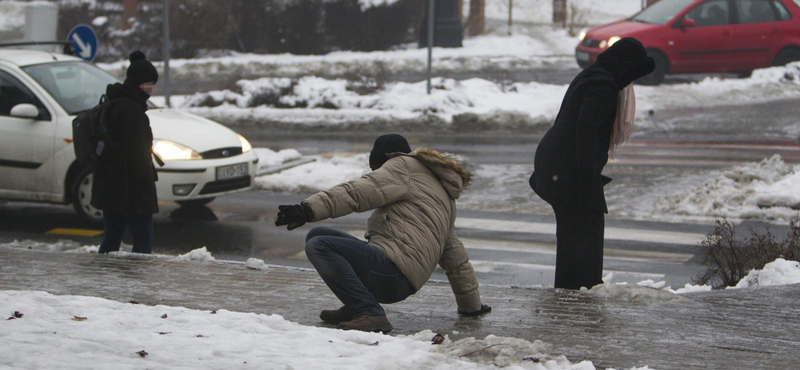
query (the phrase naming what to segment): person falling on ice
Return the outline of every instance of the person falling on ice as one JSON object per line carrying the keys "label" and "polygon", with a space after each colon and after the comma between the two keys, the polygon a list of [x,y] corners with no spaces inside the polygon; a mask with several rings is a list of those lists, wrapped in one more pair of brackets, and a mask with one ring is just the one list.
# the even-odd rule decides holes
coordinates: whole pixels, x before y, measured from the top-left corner
{"label": "person falling on ice", "polygon": [[491,307],[481,303],[477,280],[464,247],[455,232],[456,201],[470,180],[470,173],[453,159],[430,148],[419,148],[412,152],[406,139],[400,135],[390,134],[378,137],[368,159],[372,171],[357,179],[314,194],[299,204],[280,206],[276,226],[286,225],[290,231],[307,223],[344,216],[351,213],[375,210],[367,222],[366,242],[344,232],[322,226],[313,227],[306,236],[305,253],[326,284],[344,305],[336,310],[323,310],[319,318],[342,329],[387,333],[393,329],[380,303],[393,303],[401,301],[418,291],[427,282],[438,263],[445,270],[456,299],[459,315],[478,315],[491,311]]}

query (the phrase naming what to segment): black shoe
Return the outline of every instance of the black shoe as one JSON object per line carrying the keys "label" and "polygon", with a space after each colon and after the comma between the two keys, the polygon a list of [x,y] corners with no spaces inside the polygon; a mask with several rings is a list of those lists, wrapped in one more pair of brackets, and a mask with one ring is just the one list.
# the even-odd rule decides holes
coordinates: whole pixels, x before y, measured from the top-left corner
{"label": "black shoe", "polygon": [[343,322],[351,321],[355,317],[355,313],[350,310],[344,306],[336,310],[325,310],[321,311],[320,315],[320,319],[326,323],[334,325],[337,325]]}

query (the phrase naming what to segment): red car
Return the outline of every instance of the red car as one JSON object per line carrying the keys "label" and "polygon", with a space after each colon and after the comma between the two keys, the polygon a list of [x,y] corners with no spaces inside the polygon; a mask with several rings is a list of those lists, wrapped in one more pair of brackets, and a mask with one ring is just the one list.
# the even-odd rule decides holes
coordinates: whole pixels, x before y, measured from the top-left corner
{"label": "red car", "polygon": [[576,51],[577,62],[583,69],[595,61],[598,55],[617,40],[624,37],[633,37],[641,41],[656,62],[656,71],[636,81],[641,84],[652,85],[660,84],[666,74],[731,72],[746,76],[754,69],[786,64],[800,59],[800,0],[662,0],[630,18],[591,28],[581,35]]}

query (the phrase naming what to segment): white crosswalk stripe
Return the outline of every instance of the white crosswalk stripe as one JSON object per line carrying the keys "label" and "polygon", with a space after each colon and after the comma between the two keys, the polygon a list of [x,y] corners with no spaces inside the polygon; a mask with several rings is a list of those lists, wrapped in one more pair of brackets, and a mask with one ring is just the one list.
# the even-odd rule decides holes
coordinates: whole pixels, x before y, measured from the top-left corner
{"label": "white crosswalk stripe", "polygon": [[[693,233],[667,232],[669,231],[605,227],[605,239],[610,240],[633,241],[653,243],[678,244],[681,245],[696,245],[706,237],[703,234]],[[531,222],[525,221],[513,221],[477,218],[463,218],[459,217],[456,221],[456,227],[492,231],[519,232],[529,233],[548,234],[555,235],[556,231],[556,224],[552,223]]]}

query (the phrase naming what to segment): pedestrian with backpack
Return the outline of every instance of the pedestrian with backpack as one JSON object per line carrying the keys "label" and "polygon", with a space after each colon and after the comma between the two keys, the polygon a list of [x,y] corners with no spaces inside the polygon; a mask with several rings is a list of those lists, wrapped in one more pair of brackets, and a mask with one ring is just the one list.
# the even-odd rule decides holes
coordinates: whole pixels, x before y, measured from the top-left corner
{"label": "pedestrian with backpack", "polygon": [[108,253],[119,249],[126,227],[129,227],[134,240],[133,253],[151,253],[153,240],[153,214],[158,212],[156,188],[157,174],[153,164],[152,153],[153,137],[148,117],[145,113],[147,109],[147,102],[158,79],[157,70],[142,52],[137,51],[130,54],[130,62],[124,83],[107,85],[106,96],[108,101],[102,109],[101,119],[106,131],[106,139],[96,147],[97,158],[92,187],[92,206],[102,210],[104,221],[104,238],[97,253]]}

